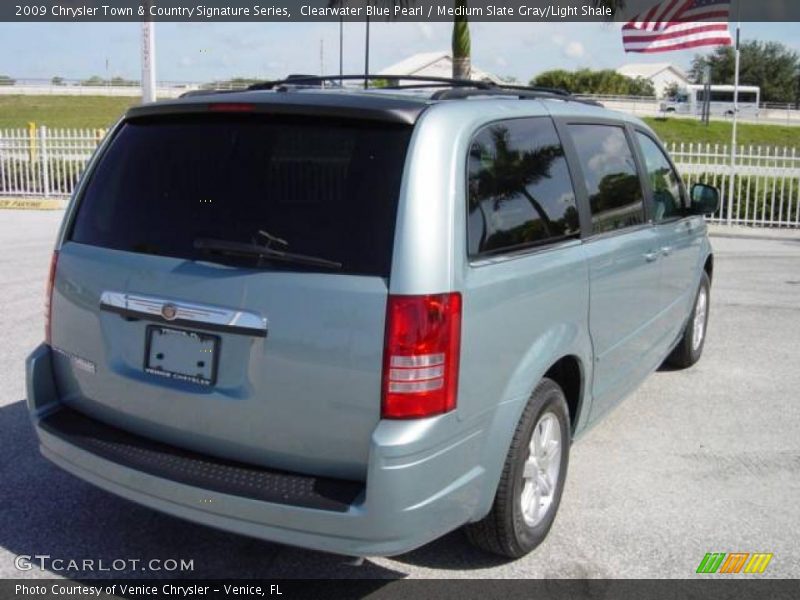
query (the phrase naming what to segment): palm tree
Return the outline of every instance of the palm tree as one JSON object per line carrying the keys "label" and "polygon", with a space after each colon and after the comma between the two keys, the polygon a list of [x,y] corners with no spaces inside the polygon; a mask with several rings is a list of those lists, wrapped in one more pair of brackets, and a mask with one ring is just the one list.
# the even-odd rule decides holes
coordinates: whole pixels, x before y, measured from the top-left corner
{"label": "palm tree", "polygon": [[470,79],[471,73],[471,43],[468,19],[466,12],[468,0],[456,0],[455,6],[458,16],[454,17],[451,46],[452,50],[452,77],[455,79]]}

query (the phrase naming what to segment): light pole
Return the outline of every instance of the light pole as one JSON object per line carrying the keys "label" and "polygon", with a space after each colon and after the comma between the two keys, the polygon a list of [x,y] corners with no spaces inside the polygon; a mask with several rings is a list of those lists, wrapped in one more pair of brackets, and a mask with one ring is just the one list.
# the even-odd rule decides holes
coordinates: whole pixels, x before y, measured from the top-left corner
{"label": "light pole", "polygon": [[142,103],[154,102],[156,99],[156,81],[155,30],[153,21],[144,21],[142,24],[142,55],[141,59],[142,73]]}
{"label": "light pole", "polygon": [[370,37],[370,20],[368,15],[366,18],[366,28],[365,51],[365,68],[364,89],[368,89],[369,63]]}
{"label": "light pole", "polygon": [[735,188],[737,149],[737,134],[739,103],[740,63],[741,1],[737,1],[737,21],[735,45],[734,101],[732,131],[732,136],[730,166],[729,187],[727,201],[726,221],[729,226],[733,223],[733,211]]}

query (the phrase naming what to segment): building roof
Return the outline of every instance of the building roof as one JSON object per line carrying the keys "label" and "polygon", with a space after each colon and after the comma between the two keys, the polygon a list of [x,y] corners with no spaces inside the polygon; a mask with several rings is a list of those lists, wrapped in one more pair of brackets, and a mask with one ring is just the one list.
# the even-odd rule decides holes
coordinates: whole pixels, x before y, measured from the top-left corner
{"label": "building roof", "polygon": [[671,70],[680,77],[688,81],[688,75],[681,69],[670,63],[636,63],[624,65],[617,69],[617,73],[632,78],[643,77],[641,78],[650,79],[666,70]]}
{"label": "building roof", "polygon": [[[419,53],[411,56],[380,71],[378,75],[420,75],[450,77],[452,72],[452,59],[450,53],[446,51]],[[471,80],[486,80],[501,83],[500,77],[472,65]]]}

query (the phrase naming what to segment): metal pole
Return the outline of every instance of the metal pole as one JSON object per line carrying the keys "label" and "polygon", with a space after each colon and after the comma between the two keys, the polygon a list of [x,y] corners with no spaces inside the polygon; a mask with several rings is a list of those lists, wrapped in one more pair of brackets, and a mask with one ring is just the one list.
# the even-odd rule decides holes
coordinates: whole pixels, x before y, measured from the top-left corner
{"label": "metal pole", "polygon": [[142,24],[142,103],[153,102],[156,100],[156,83],[155,30],[153,21],[144,21]]}
{"label": "metal pole", "polygon": [[726,221],[728,225],[732,225],[733,217],[733,198],[735,191],[735,184],[734,180],[736,171],[738,111],[740,70],[740,29],[741,25],[740,16],[741,0],[737,1],[737,18],[736,39],[735,62],[734,97],[734,102],[732,132],[731,157],[729,181],[729,189],[727,205],[727,217]]}
{"label": "metal pole", "polygon": [[370,36],[370,21],[369,17],[366,17],[366,31],[365,64],[365,70],[364,89],[368,89],[369,63]]}
{"label": "metal pole", "polygon": [[339,28],[339,62],[340,88],[343,84],[343,79],[340,78],[343,76],[343,17],[340,17]]}
{"label": "metal pole", "polygon": [[40,162],[41,174],[41,178],[43,194],[46,198],[50,196],[49,169],[48,149],[47,144],[48,131],[46,126],[42,125],[39,129],[40,152],[41,164]]}

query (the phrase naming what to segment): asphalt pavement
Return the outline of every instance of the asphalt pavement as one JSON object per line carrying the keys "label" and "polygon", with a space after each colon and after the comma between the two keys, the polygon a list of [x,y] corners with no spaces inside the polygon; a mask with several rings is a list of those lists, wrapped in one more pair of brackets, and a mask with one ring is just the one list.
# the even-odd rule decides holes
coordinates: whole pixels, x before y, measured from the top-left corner
{"label": "asphalt pavement", "polygon": [[[716,264],[709,332],[703,360],[691,371],[659,371],[573,446],[567,483],[558,517],[547,541],[525,558],[510,563],[473,550],[458,531],[408,554],[392,558],[368,558],[362,566],[347,565],[341,557],[254,540],[185,522],[130,503],[93,487],[54,467],[41,457],[24,406],[24,358],[43,338],[43,298],[47,267],[61,212],[0,211],[0,577],[165,576],[268,578],[323,577],[394,579],[403,578],[478,578],[691,577],[706,552],[767,552],[775,555],[762,577],[800,577],[800,399],[800,234],[714,236]],[[80,570],[84,558],[110,566],[114,560],[192,560],[194,570],[183,573],[131,570],[117,572]],[[48,554],[50,569],[17,570],[15,556]],[[78,561],[78,570],[67,569],[70,559]]]}

